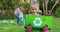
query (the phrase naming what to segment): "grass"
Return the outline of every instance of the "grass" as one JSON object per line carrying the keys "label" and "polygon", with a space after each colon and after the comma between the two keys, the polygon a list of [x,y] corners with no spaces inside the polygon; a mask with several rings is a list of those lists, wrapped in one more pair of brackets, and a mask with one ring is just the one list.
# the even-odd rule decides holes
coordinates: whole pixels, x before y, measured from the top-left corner
{"label": "grass", "polygon": [[[24,32],[24,27],[22,26],[18,26],[17,27],[16,22],[15,20],[13,24],[9,23],[10,24],[3,24],[1,20],[0,21],[0,32]],[[60,18],[56,18],[54,17],[53,19],[52,26],[51,30],[48,32],[60,32]]]}
{"label": "grass", "polygon": [[0,22],[0,32],[24,32],[24,28],[21,24],[21,26],[17,26],[16,23],[17,22],[11,23],[3,24],[1,20]]}
{"label": "grass", "polygon": [[60,32],[60,18],[53,18],[52,27],[52,28],[51,32]]}

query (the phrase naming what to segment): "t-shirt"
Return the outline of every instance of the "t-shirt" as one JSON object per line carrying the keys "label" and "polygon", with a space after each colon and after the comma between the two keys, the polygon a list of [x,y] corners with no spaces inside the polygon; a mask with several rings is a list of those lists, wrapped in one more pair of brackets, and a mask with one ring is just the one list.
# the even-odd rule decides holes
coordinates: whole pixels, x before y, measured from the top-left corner
{"label": "t-shirt", "polygon": [[20,14],[21,10],[19,7],[15,10],[14,14]]}

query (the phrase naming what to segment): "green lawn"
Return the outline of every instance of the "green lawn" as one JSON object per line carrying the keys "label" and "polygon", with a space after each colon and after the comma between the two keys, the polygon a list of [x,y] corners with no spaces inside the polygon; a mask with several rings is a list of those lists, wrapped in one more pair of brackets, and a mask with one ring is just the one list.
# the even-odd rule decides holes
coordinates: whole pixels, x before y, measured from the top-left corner
{"label": "green lawn", "polygon": [[[21,24],[21,26],[17,26],[16,23],[16,22],[15,20],[13,24],[9,23],[10,24],[3,24],[1,20],[0,21],[0,32],[24,32],[24,28]],[[48,32],[60,32],[60,18],[53,18],[52,27],[50,31]]]}
{"label": "green lawn", "polygon": [[53,18],[52,27],[52,32],[60,32],[60,18]]}
{"label": "green lawn", "polygon": [[2,23],[2,21],[0,21],[0,32],[24,32],[24,26],[23,25],[19,26],[16,25],[16,20],[12,25],[11,23],[5,24]]}

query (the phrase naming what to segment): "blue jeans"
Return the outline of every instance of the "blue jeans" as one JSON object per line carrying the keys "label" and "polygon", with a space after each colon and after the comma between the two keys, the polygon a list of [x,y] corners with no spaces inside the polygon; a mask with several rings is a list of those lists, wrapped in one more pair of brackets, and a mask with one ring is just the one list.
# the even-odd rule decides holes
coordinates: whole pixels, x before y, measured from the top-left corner
{"label": "blue jeans", "polygon": [[20,21],[23,22],[24,22],[24,19],[23,18],[21,19],[18,14],[15,14],[15,16],[17,19],[17,23],[18,25]]}

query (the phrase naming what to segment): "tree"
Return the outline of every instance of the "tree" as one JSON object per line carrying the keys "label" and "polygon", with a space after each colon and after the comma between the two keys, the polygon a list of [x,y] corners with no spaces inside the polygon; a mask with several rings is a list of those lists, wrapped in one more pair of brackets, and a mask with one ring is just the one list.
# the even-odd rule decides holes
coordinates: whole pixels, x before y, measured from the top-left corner
{"label": "tree", "polygon": [[[46,15],[51,15],[52,13],[52,12],[59,2],[60,0],[37,0],[40,1],[41,6],[42,5],[43,9],[43,13]],[[43,4],[41,4],[41,3],[42,3]]]}
{"label": "tree", "polygon": [[55,7],[59,2],[59,0],[56,0],[54,5],[53,6],[52,5],[51,14],[52,12]]}

